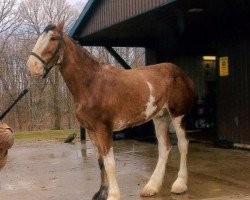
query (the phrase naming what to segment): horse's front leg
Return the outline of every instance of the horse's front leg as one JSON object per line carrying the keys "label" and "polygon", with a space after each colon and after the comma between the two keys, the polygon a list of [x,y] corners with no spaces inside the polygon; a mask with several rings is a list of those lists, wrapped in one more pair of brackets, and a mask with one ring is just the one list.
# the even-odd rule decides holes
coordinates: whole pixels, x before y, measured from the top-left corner
{"label": "horse's front leg", "polygon": [[115,163],[113,151],[113,147],[111,147],[107,153],[107,154],[103,156],[105,168],[107,173],[108,181],[109,185],[108,194],[108,199],[106,200],[120,200],[120,193],[116,178],[115,169]]}
{"label": "horse's front leg", "polygon": [[108,185],[107,174],[104,166],[103,159],[103,158],[100,154],[98,157],[98,162],[101,173],[101,185],[99,191],[93,196],[92,200],[106,200],[108,196]]}
{"label": "horse's front leg", "polygon": [[[102,182],[100,190],[96,193],[94,197],[96,196],[96,200],[100,199],[105,198],[105,194],[107,196],[107,200],[120,200],[120,193],[116,178],[115,169],[115,163],[113,150],[112,143],[112,133],[105,131],[100,131],[93,133],[95,138],[97,148],[100,155],[100,158],[98,159],[101,172]],[[108,195],[103,191],[108,191]],[[99,194],[101,193],[105,193],[103,195]]]}
{"label": "horse's front leg", "polygon": [[92,199],[93,200],[107,200],[108,194],[108,183],[107,174],[104,166],[103,157],[100,153],[100,148],[98,144],[98,140],[95,133],[89,132],[89,136],[92,143],[93,144],[96,151],[97,159],[98,157],[98,162],[101,174],[101,185],[99,190],[95,194]]}

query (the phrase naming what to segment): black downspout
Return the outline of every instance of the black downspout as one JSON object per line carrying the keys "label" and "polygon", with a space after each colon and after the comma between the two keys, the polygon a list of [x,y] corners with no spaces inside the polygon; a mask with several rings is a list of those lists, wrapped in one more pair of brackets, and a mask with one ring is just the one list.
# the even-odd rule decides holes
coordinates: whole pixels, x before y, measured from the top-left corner
{"label": "black downspout", "polygon": [[86,130],[82,127],[80,127],[80,137],[81,143],[84,143],[86,140]]}
{"label": "black downspout", "polygon": [[123,67],[126,69],[131,69],[131,68],[123,58],[111,47],[109,46],[105,46],[106,50],[119,62],[122,66]]}

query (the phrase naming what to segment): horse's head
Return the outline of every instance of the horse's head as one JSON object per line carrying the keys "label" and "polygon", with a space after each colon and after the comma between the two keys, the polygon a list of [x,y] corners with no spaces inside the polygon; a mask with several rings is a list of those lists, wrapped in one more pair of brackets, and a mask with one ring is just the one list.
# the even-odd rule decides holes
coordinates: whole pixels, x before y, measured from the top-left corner
{"label": "horse's head", "polygon": [[28,59],[27,63],[27,67],[29,71],[30,71],[32,75],[39,75],[39,76],[43,75],[45,70],[50,68],[57,64],[61,58],[61,52],[63,41],[63,32],[64,23],[63,22],[56,26],[52,24],[51,24],[47,26],[39,37]]}

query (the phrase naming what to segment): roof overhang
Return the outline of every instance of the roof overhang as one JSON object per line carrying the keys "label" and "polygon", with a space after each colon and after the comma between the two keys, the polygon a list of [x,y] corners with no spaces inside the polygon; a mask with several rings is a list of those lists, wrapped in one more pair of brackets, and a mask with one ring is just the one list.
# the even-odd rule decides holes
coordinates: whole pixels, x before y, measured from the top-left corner
{"label": "roof overhang", "polygon": [[246,0],[211,0],[207,1],[201,0],[182,0],[170,1],[169,3],[132,17],[108,27],[97,30],[89,34],[82,34],[85,28],[84,23],[86,20],[91,21],[88,14],[92,12],[96,2],[95,0],[90,0],[84,9],[81,15],[71,30],[69,35],[79,41],[80,45],[93,46],[134,46],[149,47],[158,46],[162,43],[167,43],[174,46],[177,42],[182,42],[188,45],[201,43],[205,43],[213,37],[221,38],[225,36],[225,34],[233,34],[247,25],[249,28],[249,20],[248,9],[250,2]]}

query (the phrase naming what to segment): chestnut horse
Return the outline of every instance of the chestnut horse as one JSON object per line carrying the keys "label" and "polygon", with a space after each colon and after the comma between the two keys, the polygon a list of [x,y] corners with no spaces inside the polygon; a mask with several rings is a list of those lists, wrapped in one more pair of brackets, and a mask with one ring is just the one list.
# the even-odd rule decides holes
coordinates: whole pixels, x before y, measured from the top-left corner
{"label": "chestnut horse", "polygon": [[171,147],[168,132],[168,126],[171,121],[175,128],[178,140],[178,147],[180,151],[180,167],[176,181],[173,184],[171,190],[174,193],[184,193],[187,189],[187,181],[188,177],[187,170],[186,158],[188,150],[188,141],[186,138],[184,123],[185,115],[190,108],[194,95],[194,84],[184,72],[174,64],[168,63],[158,64],[131,70],[123,70],[107,65],[101,64],[83,48],[66,35],[63,31],[64,23],[57,25],[48,25],[38,39],[27,62],[27,66],[31,74],[41,76],[49,68],[58,65],[62,75],[74,99],[76,116],[82,127],[86,128],[90,138],[97,152],[99,165],[101,172],[101,186],[98,192],[93,197],[94,200],[102,199],[115,200],[120,200],[120,193],[116,178],[115,169],[115,163],[113,151],[112,132],[142,124],[152,119],[155,125],[156,132],[156,136],[158,140],[159,153],[157,165],[149,181],[144,187],[141,192],[141,196],[151,196],[157,194],[161,189],[168,157]]}

